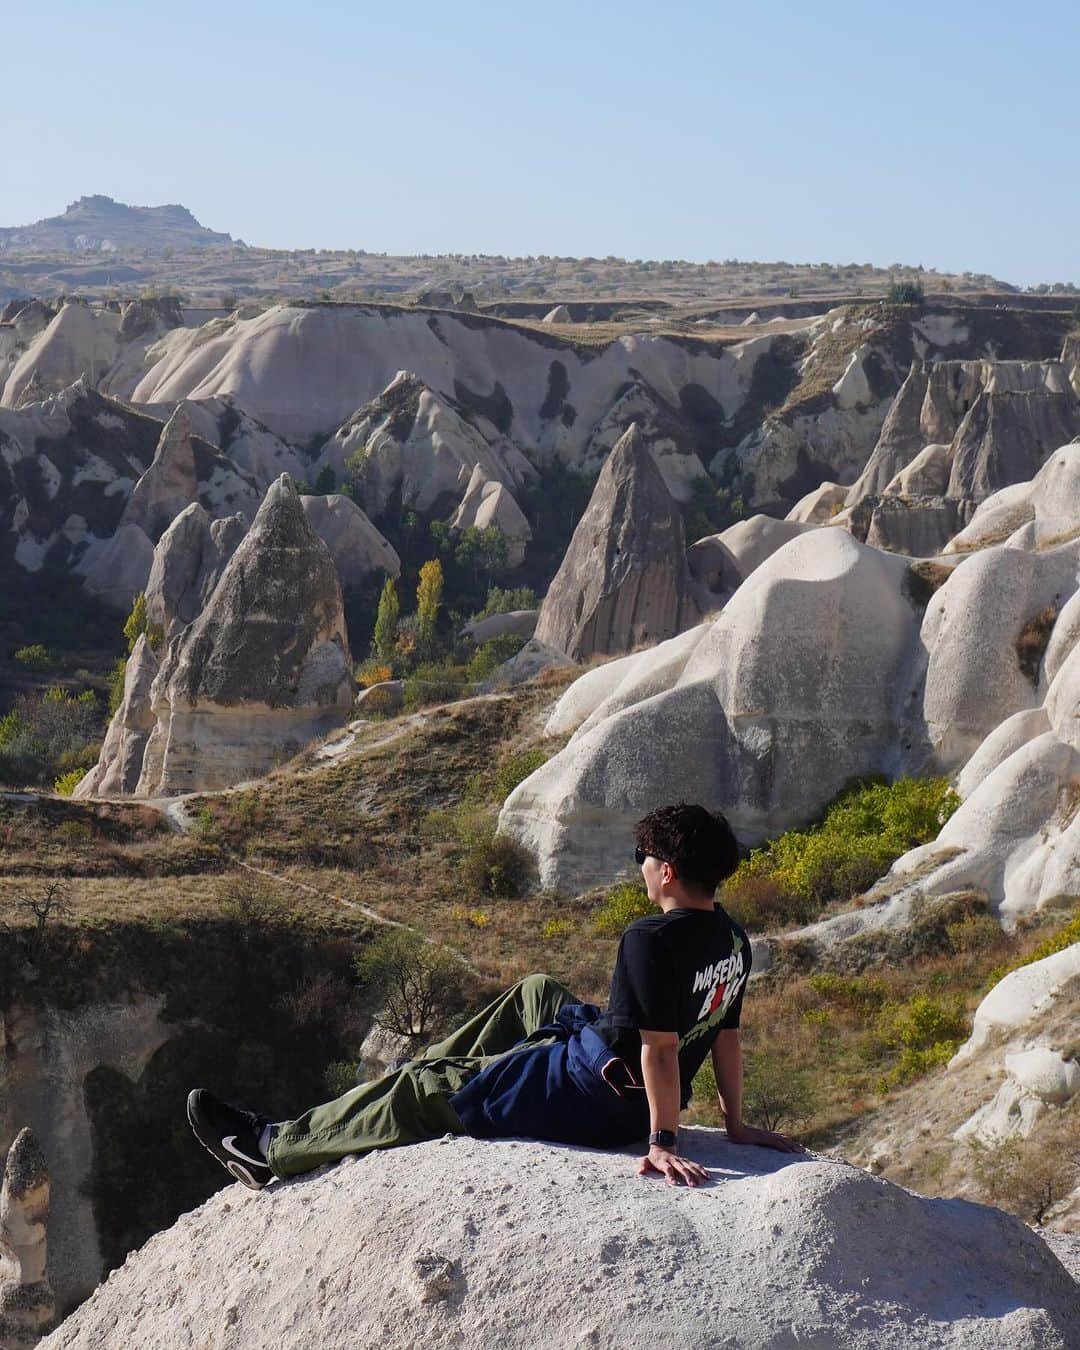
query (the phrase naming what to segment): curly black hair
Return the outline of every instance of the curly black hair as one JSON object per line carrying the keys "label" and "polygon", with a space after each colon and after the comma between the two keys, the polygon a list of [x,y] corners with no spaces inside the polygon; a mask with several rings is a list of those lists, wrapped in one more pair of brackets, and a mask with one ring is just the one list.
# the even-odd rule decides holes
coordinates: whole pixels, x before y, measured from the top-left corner
{"label": "curly black hair", "polygon": [[680,879],[694,887],[712,893],[720,883],[735,871],[739,863],[739,848],[734,834],[725,817],[696,804],[680,803],[657,808],[637,822],[634,828],[637,846],[644,853],[671,864]]}

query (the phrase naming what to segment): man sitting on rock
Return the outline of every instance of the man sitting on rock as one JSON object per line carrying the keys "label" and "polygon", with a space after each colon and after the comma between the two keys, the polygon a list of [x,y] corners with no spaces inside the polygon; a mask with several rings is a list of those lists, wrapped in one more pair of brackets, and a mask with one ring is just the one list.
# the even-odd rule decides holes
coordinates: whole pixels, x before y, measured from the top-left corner
{"label": "man sitting on rock", "polygon": [[352,1155],[454,1134],[478,1137],[524,1137],[603,1148],[625,1146],[649,1134],[649,1150],[636,1170],[693,1186],[709,1178],[704,1168],[677,1152],[678,1114],[689,1103],[691,1082],[710,1051],[729,1139],[794,1152],[801,1147],[787,1136],[743,1124],[741,1113],[743,1070],[738,1025],[752,958],[748,938],[715,900],[716,887],[738,866],[738,847],[726,819],[698,805],[679,804],[655,810],[635,825],[636,855],[649,897],[661,910],[634,922],[622,936],[606,1011],[576,1001],[570,991],[546,975],[527,976],[448,1037],[402,1067],[289,1121],[273,1124],[265,1116],[228,1105],[203,1088],[188,1095],[188,1119],[198,1139],[237,1180],[254,1189]]}

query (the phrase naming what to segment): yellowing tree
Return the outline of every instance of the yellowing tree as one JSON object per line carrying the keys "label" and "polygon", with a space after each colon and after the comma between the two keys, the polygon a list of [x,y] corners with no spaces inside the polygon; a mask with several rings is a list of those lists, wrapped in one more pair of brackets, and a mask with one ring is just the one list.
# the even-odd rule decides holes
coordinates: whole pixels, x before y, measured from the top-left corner
{"label": "yellowing tree", "polygon": [[374,644],[380,660],[388,663],[392,656],[396,639],[399,614],[399,603],[393,577],[387,576],[380,598],[374,632]]}
{"label": "yellowing tree", "polygon": [[420,568],[417,591],[417,614],[419,643],[423,649],[430,649],[434,639],[438,615],[441,604],[444,582],[443,570],[439,559],[434,559],[423,564]]}

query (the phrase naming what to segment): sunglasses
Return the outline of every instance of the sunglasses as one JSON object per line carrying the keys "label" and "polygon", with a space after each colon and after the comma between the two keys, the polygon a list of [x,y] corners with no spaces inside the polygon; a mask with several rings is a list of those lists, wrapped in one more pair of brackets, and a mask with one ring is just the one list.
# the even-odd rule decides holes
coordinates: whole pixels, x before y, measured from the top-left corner
{"label": "sunglasses", "polygon": [[651,856],[656,857],[658,861],[670,863],[670,860],[661,857],[655,854],[649,854],[640,847],[636,847],[634,855],[636,864],[640,867],[644,862],[647,856]]}

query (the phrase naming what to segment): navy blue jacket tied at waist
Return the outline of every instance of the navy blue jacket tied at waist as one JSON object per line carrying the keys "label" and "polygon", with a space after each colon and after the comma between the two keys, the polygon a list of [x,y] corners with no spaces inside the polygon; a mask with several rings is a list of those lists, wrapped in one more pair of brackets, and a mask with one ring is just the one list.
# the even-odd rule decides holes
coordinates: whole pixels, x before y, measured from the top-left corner
{"label": "navy blue jacket tied at waist", "polygon": [[601,1010],[590,1004],[566,1004],[560,1009],[555,1023],[538,1029],[509,1052],[496,1057],[449,1100],[468,1134],[480,1138],[520,1136],[598,1147],[625,1145],[649,1133],[649,1109],[643,1085],[637,1082],[629,1066],[601,1038],[592,1026]]}

